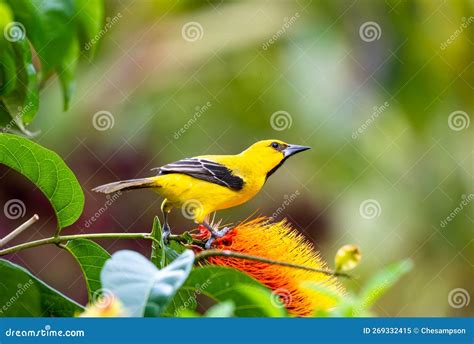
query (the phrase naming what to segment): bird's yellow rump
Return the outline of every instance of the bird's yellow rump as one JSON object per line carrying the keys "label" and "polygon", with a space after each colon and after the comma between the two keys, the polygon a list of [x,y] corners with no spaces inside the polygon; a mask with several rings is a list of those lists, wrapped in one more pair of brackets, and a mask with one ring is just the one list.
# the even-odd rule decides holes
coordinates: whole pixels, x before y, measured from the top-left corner
{"label": "bird's yellow rump", "polygon": [[165,198],[162,205],[162,211],[164,215],[164,236],[169,236],[170,231],[167,219],[168,213],[174,208],[185,208],[185,212],[196,222],[204,225],[211,232],[212,237],[207,246],[217,237],[224,235],[229,230],[226,228],[219,231],[210,226],[206,220],[207,216],[215,211],[236,206],[246,202],[252,198],[260,191],[268,177],[276,171],[287,158],[299,152],[309,149],[310,147],[288,144],[279,140],[264,140],[256,143],[237,155],[207,155],[188,158],[156,168],[158,174],[151,177],[114,182],[97,187],[92,191],[106,193],[143,188],[152,188]]}

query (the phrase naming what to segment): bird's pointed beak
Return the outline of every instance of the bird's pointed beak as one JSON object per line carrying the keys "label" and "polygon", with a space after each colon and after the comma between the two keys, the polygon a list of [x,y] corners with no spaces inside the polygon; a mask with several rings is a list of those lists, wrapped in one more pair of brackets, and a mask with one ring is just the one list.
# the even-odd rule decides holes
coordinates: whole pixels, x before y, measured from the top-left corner
{"label": "bird's pointed beak", "polygon": [[310,147],[306,146],[297,145],[289,144],[288,147],[283,150],[283,151],[285,158],[306,150],[310,149]]}

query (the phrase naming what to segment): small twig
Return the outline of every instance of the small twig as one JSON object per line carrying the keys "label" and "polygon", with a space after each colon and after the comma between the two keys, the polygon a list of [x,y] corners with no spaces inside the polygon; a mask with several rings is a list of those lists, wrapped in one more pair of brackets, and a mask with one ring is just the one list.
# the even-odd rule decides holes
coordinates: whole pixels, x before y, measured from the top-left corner
{"label": "small twig", "polygon": [[[60,235],[28,242],[0,250],[0,256],[17,252],[27,249],[50,244],[59,244],[70,240],[79,239],[102,239],[113,238],[136,239],[144,239],[153,241],[159,243],[150,233],[94,233],[90,234],[82,234],[62,236]],[[183,243],[186,243],[187,239],[181,235],[171,235],[169,239]],[[8,238],[10,235],[3,239],[1,247],[13,238]],[[31,219],[14,231],[16,231],[30,221]],[[28,226],[32,224],[29,222]],[[22,228],[23,231],[26,228]],[[18,232],[15,236],[19,234]]]}
{"label": "small twig", "polygon": [[4,249],[0,250],[0,256],[17,252],[27,249],[44,245],[51,244],[57,244],[71,240],[78,239],[103,239],[112,238],[135,239],[141,239],[154,240],[150,233],[94,233],[92,234],[82,234],[62,236],[55,236],[24,243]]}
{"label": "small twig", "polygon": [[[95,233],[91,234],[82,234],[62,236],[55,236],[37,240],[21,244],[0,250],[0,256],[18,252],[27,249],[49,244],[59,244],[76,239],[104,239],[111,238],[134,239],[142,239],[151,240],[160,243],[149,233]],[[351,276],[346,273],[328,270],[318,269],[302,265],[279,261],[257,256],[245,254],[228,250],[218,250],[212,249],[203,251],[197,254],[195,258],[196,262],[215,256],[222,256],[232,258],[242,259],[293,268],[325,274],[329,276],[337,276],[351,278]],[[38,220],[37,214],[35,216],[16,229],[1,241],[0,247],[12,239],[33,223]],[[188,239],[181,235],[171,235],[168,239],[180,242],[186,243]],[[203,242],[197,240],[192,241],[198,244]]]}
{"label": "small twig", "polygon": [[197,261],[206,259],[210,257],[217,256],[222,256],[231,258],[235,258],[261,262],[276,265],[299,269],[315,272],[322,273],[331,276],[337,276],[350,278],[351,276],[345,273],[328,270],[318,269],[302,265],[279,261],[274,260],[262,257],[244,254],[238,252],[234,252],[229,250],[206,250],[196,255],[195,260]]}
{"label": "small twig", "polygon": [[37,221],[39,220],[39,216],[36,214],[31,217],[31,218],[15,229],[10,233],[0,240],[0,247],[2,247],[19,235],[25,230]]}

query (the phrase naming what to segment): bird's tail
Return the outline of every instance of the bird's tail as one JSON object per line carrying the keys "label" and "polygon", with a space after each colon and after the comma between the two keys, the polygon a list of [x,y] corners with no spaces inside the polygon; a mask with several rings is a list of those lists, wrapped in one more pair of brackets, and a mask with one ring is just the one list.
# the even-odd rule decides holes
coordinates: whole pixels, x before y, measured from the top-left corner
{"label": "bird's tail", "polygon": [[133,179],[114,182],[99,186],[91,190],[93,191],[108,194],[120,191],[126,191],[136,189],[145,188],[158,187],[155,178],[141,178],[137,179]]}

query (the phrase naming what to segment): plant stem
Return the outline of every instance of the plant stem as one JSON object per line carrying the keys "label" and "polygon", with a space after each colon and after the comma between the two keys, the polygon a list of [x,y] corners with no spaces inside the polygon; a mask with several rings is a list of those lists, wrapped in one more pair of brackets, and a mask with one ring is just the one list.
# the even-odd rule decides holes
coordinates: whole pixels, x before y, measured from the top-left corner
{"label": "plant stem", "polygon": [[[92,233],[90,234],[83,234],[60,236],[55,236],[47,238],[37,240],[21,244],[0,250],[0,256],[13,253],[27,249],[49,244],[58,244],[67,241],[77,239],[105,239],[110,238],[133,239],[143,239],[155,241],[157,240],[151,236],[151,233]],[[168,239],[180,242],[186,242],[187,239],[180,235],[171,235]]]}
{"label": "plant stem", "polygon": [[26,249],[49,244],[58,244],[67,241],[77,239],[96,239],[117,238],[132,239],[136,238],[139,239],[143,239],[154,240],[149,233],[93,233],[91,234],[83,234],[60,236],[55,236],[47,238],[36,240],[29,242],[10,247],[5,249],[0,250],[0,256],[21,251]]}
{"label": "plant stem", "polygon": [[[32,241],[0,250],[0,256],[18,252],[27,249],[49,244],[58,244],[76,239],[105,239],[110,238],[133,239],[143,239],[156,241],[156,239],[152,237],[151,233],[94,233],[90,234],[81,234],[61,236],[56,236]],[[212,249],[200,252],[195,258],[196,262],[215,256],[219,256],[256,261],[269,264],[277,265],[304,270],[321,273],[331,276],[352,277],[345,273],[335,271],[312,268],[307,266],[274,260],[262,257],[235,252],[228,250],[218,250]],[[181,235],[172,235],[169,239],[174,241],[185,242],[187,239]]]}
{"label": "plant stem", "polygon": [[263,257],[256,256],[244,254],[238,252],[234,252],[229,250],[206,250],[196,255],[195,261],[204,260],[210,257],[217,256],[223,256],[225,257],[242,259],[277,265],[305,270],[315,272],[321,273],[332,276],[350,277],[351,276],[345,273],[328,270],[318,269],[302,265],[268,259]]}

